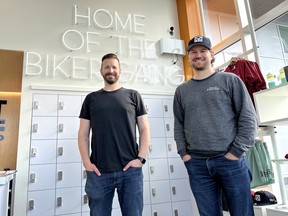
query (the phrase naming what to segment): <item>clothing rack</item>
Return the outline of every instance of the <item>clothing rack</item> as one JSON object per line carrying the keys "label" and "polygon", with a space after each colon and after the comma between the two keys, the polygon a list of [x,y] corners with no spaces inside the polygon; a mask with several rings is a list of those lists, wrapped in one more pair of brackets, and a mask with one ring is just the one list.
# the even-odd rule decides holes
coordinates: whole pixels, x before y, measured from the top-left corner
{"label": "clothing rack", "polygon": [[276,133],[275,129],[277,128],[274,126],[259,126],[257,133],[257,137],[260,137],[262,140],[264,136],[268,136],[270,137],[273,150],[273,153],[274,159],[270,159],[275,163],[276,167],[276,172],[278,176],[278,182],[283,205],[280,205],[284,208],[287,208],[287,199],[285,191],[285,186],[282,174],[280,164],[281,166],[281,159],[279,159],[278,151],[277,147],[275,133]]}
{"label": "clothing rack", "polygon": [[[224,71],[229,64],[230,66],[231,60],[227,61],[229,62],[226,62],[223,64],[219,66],[214,68],[215,71]],[[253,52],[253,49],[251,49],[246,52],[240,55],[234,56],[231,58],[235,57],[248,59],[247,58],[247,56]]]}

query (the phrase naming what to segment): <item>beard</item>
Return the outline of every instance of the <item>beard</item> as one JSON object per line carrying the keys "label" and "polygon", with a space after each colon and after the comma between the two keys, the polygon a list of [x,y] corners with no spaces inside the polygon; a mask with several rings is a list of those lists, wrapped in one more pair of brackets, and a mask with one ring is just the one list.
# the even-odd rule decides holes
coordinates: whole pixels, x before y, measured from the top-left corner
{"label": "beard", "polygon": [[190,65],[194,70],[199,71],[204,71],[207,67],[208,62],[205,60],[200,62],[198,61],[194,62],[194,59],[191,63],[190,61]]}
{"label": "beard", "polygon": [[111,85],[115,83],[119,80],[119,76],[115,76],[112,74],[105,74],[103,77],[103,78],[105,81],[106,82],[109,84],[111,84]]}
{"label": "beard", "polygon": [[204,66],[199,66],[191,65],[194,70],[199,71],[203,71],[207,68]]}

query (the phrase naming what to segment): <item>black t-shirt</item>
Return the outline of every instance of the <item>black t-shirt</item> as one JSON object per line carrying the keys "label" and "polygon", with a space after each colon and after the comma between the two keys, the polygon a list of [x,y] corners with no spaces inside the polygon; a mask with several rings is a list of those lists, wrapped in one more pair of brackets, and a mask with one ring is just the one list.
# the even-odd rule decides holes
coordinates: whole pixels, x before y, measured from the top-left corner
{"label": "black t-shirt", "polygon": [[138,145],[136,139],[136,125],[137,117],[146,114],[145,106],[139,93],[134,90],[121,88],[115,91],[109,92],[102,89],[98,91],[88,94],[84,100],[80,114],[80,118],[86,119],[90,120],[90,125],[92,130],[91,153],[90,159],[92,163],[96,165],[100,172],[109,172],[122,170],[125,165],[131,160],[135,159],[138,153]]}

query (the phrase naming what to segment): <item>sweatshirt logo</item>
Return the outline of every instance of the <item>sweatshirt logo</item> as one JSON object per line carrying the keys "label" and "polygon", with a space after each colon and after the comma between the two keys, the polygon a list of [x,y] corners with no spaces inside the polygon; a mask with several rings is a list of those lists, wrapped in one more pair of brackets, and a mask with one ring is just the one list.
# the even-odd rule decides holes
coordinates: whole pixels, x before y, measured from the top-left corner
{"label": "sweatshirt logo", "polygon": [[206,91],[218,91],[221,89],[217,86],[214,86],[207,88]]}

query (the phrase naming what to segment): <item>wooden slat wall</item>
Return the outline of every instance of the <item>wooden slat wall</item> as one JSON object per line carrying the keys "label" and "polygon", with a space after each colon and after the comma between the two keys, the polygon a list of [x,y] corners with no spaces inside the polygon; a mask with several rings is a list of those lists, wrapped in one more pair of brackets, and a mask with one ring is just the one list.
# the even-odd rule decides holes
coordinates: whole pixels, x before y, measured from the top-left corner
{"label": "wooden slat wall", "polygon": [[7,92],[21,92],[22,82],[22,76],[23,64],[24,52],[20,51],[1,50],[0,48],[0,92],[4,91]]}
{"label": "wooden slat wall", "polygon": [[[199,0],[177,0],[178,19],[179,21],[180,35],[181,39],[185,41],[185,43],[186,47],[187,47],[189,40],[195,36],[204,34],[203,33],[202,24],[200,11]],[[186,80],[190,79],[193,75],[193,71],[190,67],[188,60],[188,56],[186,55],[183,60],[184,64],[184,70],[185,78]]]}
{"label": "wooden slat wall", "polygon": [[0,170],[7,168],[14,170],[16,169],[17,154],[18,138],[19,128],[20,106],[21,97],[22,77],[23,64],[24,52],[4,50],[0,50],[0,102],[1,106],[0,119]]}

